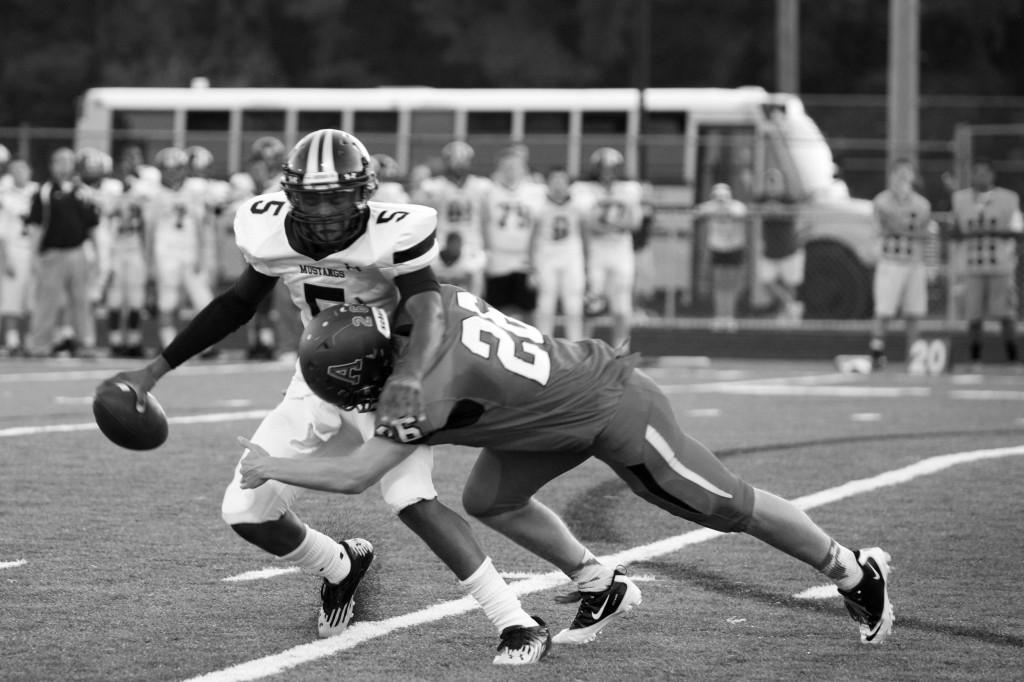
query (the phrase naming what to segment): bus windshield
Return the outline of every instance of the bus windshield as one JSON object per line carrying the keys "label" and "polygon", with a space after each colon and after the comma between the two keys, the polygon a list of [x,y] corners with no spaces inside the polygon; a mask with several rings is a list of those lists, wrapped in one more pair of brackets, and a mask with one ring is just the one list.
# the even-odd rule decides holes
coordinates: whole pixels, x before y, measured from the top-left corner
{"label": "bus windshield", "polygon": [[780,132],[791,152],[795,167],[805,191],[812,195],[829,190],[833,182],[834,170],[833,156],[823,135],[817,125],[804,111],[802,107],[790,103],[784,117],[777,118]]}

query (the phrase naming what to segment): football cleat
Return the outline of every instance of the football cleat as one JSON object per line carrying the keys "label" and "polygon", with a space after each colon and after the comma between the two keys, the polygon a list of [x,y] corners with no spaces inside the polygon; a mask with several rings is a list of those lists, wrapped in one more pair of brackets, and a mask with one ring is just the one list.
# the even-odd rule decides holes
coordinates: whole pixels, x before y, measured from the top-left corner
{"label": "football cleat", "polygon": [[603,592],[576,592],[556,600],[561,602],[580,601],[579,609],[571,625],[554,636],[553,642],[560,644],[583,644],[594,640],[598,633],[615,617],[626,613],[642,602],[641,592],[634,582],[625,576],[625,570],[621,566],[615,569],[611,585]]}
{"label": "football cleat", "polygon": [[538,662],[549,652],[552,642],[549,628],[543,620],[534,616],[537,625],[532,627],[512,626],[503,629],[500,635],[500,640],[493,663],[497,665],[525,665]]}
{"label": "football cleat", "polygon": [[881,644],[891,632],[895,618],[888,592],[888,580],[890,555],[882,549],[875,547],[866,549],[855,550],[854,554],[863,570],[864,576],[858,585],[850,591],[839,591],[852,618],[860,624],[860,641],[865,644]]}
{"label": "football cleat", "polygon": [[344,551],[348,553],[351,563],[349,574],[339,584],[334,584],[324,579],[321,588],[321,598],[322,604],[318,619],[318,633],[321,638],[334,636],[344,631],[353,617],[355,603],[354,596],[359,583],[372,562],[374,556],[372,544],[365,539],[355,538],[340,542]]}

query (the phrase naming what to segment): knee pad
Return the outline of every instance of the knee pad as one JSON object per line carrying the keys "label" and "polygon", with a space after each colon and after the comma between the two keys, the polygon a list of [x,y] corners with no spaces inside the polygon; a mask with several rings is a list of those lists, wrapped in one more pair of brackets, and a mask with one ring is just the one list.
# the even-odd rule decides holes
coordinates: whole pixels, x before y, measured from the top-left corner
{"label": "knee pad", "polygon": [[417,502],[436,498],[437,494],[432,481],[432,467],[433,461],[432,450],[428,447],[421,447],[415,451],[400,464],[382,477],[380,484],[382,497],[396,515],[407,507]]}

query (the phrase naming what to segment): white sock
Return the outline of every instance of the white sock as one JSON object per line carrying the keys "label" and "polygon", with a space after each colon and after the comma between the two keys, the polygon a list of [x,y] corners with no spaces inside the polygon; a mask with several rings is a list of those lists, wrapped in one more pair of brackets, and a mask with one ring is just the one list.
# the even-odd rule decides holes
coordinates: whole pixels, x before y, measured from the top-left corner
{"label": "white sock", "polygon": [[857,561],[853,551],[832,540],[827,556],[819,568],[820,572],[834,581],[841,590],[848,591],[856,587],[863,577],[863,570]]}
{"label": "white sock", "polygon": [[290,562],[305,571],[325,578],[330,582],[335,584],[339,583],[349,574],[351,567],[351,561],[347,553],[339,543],[322,533],[307,526],[305,537],[298,547],[288,554],[280,557],[281,560]]}
{"label": "white sock", "polygon": [[610,587],[614,576],[614,570],[600,563],[588,549],[585,553],[579,565],[568,574],[580,592],[602,592]]}
{"label": "white sock", "polygon": [[499,632],[510,626],[534,627],[538,623],[523,610],[520,602],[508,585],[500,576],[494,567],[490,557],[487,557],[476,571],[468,578],[460,582],[460,586],[478,602],[488,618]]}

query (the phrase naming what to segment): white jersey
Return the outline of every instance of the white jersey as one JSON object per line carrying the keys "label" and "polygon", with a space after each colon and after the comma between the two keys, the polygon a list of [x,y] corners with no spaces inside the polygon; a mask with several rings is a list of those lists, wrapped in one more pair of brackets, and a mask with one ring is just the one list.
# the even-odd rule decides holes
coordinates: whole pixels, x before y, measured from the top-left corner
{"label": "white jersey", "polygon": [[449,234],[456,233],[460,235],[464,247],[483,249],[483,213],[487,196],[494,184],[489,179],[473,175],[467,175],[462,182],[457,182],[446,176],[437,176],[425,179],[417,195],[422,202],[436,209],[438,213],[438,230],[440,243],[444,243]]}
{"label": "white jersey", "polygon": [[184,185],[178,189],[173,189],[161,184],[154,189],[143,205],[143,215],[154,241],[154,250],[159,258],[168,250],[181,254],[185,253],[194,254],[198,257],[200,245],[204,238],[203,231],[205,223],[206,210],[203,198],[195,193],[196,186]]}
{"label": "white jersey", "polygon": [[599,248],[632,248],[632,233],[640,228],[643,218],[643,189],[639,182],[628,180],[617,180],[608,185],[597,182],[580,183],[578,188],[574,184],[574,191],[580,200],[589,204],[589,212],[587,227],[592,238],[591,246]]}
{"label": "white jersey", "polygon": [[31,252],[32,241],[25,219],[29,214],[34,195],[39,191],[39,183],[30,181],[23,187],[16,187],[12,181],[0,188],[0,240],[3,240],[9,253],[17,253],[19,257],[26,256]]}
{"label": "white jersey", "polygon": [[529,249],[534,217],[539,206],[544,201],[545,186],[529,181],[524,181],[512,188],[495,182],[487,196],[487,223],[485,227],[486,243],[488,252],[487,273],[492,276],[501,276],[529,270]]}
{"label": "white jersey", "polygon": [[396,276],[419,270],[431,263],[438,253],[436,237],[436,211],[426,206],[369,201],[370,213],[365,232],[346,249],[317,260],[296,252],[289,244],[285,227],[290,206],[283,191],[254,197],[241,205],[236,214],[234,228],[236,242],[247,263],[264,275],[280,278],[286,286],[292,301],[300,311],[303,326],[322,309],[339,302],[355,302],[380,307],[392,313],[398,304],[398,291],[393,282]]}
{"label": "white jersey", "polygon": [[584,245],[583,236],[583,220],[586,208],[579,200],[570,196],[563,202],[556,202],[548,195],[537,210],[533,251],[535,260],[540,261],[555,262],[569,258],[582,258]]}
{"label": "white jersey", "polygon": [[374,201],[385,203],[410,203],[410,198],[402,183],[391,181],[380,182],[380,183],[373,196]]}

